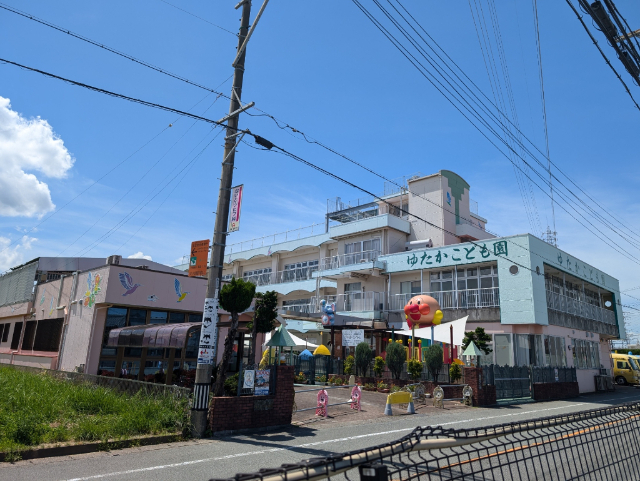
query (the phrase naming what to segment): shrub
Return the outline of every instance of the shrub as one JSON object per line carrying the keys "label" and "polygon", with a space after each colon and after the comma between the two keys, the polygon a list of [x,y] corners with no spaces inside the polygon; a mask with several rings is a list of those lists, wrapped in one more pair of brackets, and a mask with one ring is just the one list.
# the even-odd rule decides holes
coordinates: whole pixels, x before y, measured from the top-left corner
{"label": "shrub", "polygon": [[344,374],[349,375],[353,374],[355,362],[355,360],[354,356],[350,355],[345,359],[344,364]]}
{"label": "shrub", "polygon": [[392,386],[391,387],[390,392],[393,393],[400,391],[400,387],[394,385]]}
{"label": "shrub", "polygon": [[421,377],[423,369],[423,363],[416,359],[412,359],[407,362],[407,369],[408,373],[413,380],[417,380]]}
{"label": "shrub", "polygon": [[388,384],[387,384],[382,381],[380,381],[379,383],[378,381],[377,388],[380,389],[387,389],[389,388]]}
{"label": "shrub", "polygon": [[237,389],[238,385],[239,373],[235,373],[235,374],[227,378],[224,382],[224,390],[226,396],[237,396]]}
{"label": "shrub", "polygon": [[454,383],[460,379],[461,379],[462,375],[462,371],[459,364],[455,363],[450,366],[449,373],[450,381]]}
{"label": "shrub", "polygon": [[406,359],[406,353],[404,348],[401,344],[397,343],[391,343],[387,346],[386,353],[386,363],[389,369],[392,373],[395,379],[399,379]]}
{"label": "shrub", "polygon": [[424,357],[426,366],[433,379],[434,382],[437,382],[439,372],[442,368],[443,364],[443,351],[441,346],[435,344],[428,347]]}
{"label": "shrub", "polygon": [[377,377],[382,377],[382,374],[384,370],[385,365],[386,365],[385,361],[381,356],[377,356],[374,360],[374,369],[373,367],[374,372]]}
{"label": "shrub", "polygon": [[373,356],[373,353],[370,346],[367,342],[360,342],[356,347],[355,353],[356,373],[365,376],[368,367],[370,363]]}

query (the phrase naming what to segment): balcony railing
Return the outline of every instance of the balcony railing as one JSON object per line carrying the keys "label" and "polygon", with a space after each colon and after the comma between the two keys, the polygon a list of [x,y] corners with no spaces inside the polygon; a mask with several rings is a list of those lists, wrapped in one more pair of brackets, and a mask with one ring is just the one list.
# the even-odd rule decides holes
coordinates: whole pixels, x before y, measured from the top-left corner
{"label": "balcony railing", "polygon": [[606,309],[547,290],[546,293],[548,308],[558,311],[601,322],[611,325],[615,325],[615,315],[614,311]]}
{"label": "balcony railing", "polygon": [[[437,300],[440,305],[441,309],[465,309],[484,308],[499,307],[499,287],[487,288],[453,291],[426,292],[422,294],[432,297]],[[419,294],[398,294],[391,296],[389,304],[389,310],[394,311],[401,311],[411,298]]]}
{"label": "balcony railing", "polygon": [[371,292],[355,292],[351,293],[327,296],[325,298],[329,304],[334,303],[336,304],[336,312],[359,312],[384,310],[385,306],[385,293],[381,292]]}
{"label": "balcony railing", "polygon": [[286,314],[287,312],[306,313],[305,314],[318,312],[317,307],[315,303],[299,304],[293,304],[282,306],[279,310],[281,314]]}
{"label": "balcony railing", "polygon": [[263,274],[259,274],[250,276],[244,276],[243,279],[248,282],[254,283],[258,287],[262,286],[309,280],[313,278],[312,273],[318,270],[318,266],[312,266],[310,267],[299,268],[275,272]]}
{"label": "balcony railing", "polygon": [[365,251],[339,255],[328,257],[321,259],[321,270],[327,270],[336,269],[344,266],[355,265],[375,261],[382,254],[380,250],[372,250],[370,251]]}

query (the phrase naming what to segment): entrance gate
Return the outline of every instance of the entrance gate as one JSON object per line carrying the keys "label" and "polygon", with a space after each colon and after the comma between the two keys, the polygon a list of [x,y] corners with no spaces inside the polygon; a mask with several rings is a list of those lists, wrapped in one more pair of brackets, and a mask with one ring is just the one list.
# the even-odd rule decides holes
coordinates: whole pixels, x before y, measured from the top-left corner
{"label": "entrance gate", "polygon": [[486,384],[493,384],[496,388],[496,400],[500,403],[508,404],[511,403],[520,403],[532,400],[532,395],[531,372],[528,366],[503,366],[491,365],[483,368],[483,373],[486,380]]}

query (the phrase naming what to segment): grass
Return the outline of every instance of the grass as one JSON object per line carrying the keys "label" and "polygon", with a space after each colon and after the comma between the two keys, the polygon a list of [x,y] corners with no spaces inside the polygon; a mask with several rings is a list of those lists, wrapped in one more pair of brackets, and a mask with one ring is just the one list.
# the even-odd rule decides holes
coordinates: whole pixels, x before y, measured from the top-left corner
{"label": "grass", "polygon": [[43,444],[70,442],[106,441],[110,439],[121,440],[140,435],[188,432],[189,413],[186,399],[176,399],[169,395],[148,396],[141,393],[134,395],[122,394],[113,390],[89,384],[74,384],[67,381],[57,380],[44,374],[35,374],[0,366],[0,452],[12,453]]}

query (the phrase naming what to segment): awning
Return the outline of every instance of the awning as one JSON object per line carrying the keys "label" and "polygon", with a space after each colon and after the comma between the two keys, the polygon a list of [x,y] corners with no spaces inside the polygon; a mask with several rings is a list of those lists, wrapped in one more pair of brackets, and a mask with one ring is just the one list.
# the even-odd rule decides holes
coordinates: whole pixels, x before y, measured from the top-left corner
{"label": "awning", "polygon": [[[441,324],[434,327],[434,340],[438,342],[443,342],[449,344],[451,341],[451,333],[450,329],[453,325],[453,345],[461,345],[464,338],[464,334],[466,327],[468,316],[462,318],[451,322]],[[431,327],[427,327],[425,328],[415,329],[415,336],[418,338],[427,339],[431,340]],[[412,336],[412,330],[408,329],[409,330],[395,331],[386,331],[389,332],[395,332],[396,335]]]}
{"label": "awning", "polygon": [[156,324],[126,327],[112,329],[109,333],[107,345],[113,347],[138,347],[161,348],[185,348],[189,331],[201,330],[201,323],[179,323],[177,324]]}
{"label": "awning", "polygon": [[[287,331],[287,333],[291,339],[295,343],[294,347],[303,349],[308,348],[314,349],[318,347],[318,345],[308,342],[298,337],[291,333],[292,332]],[[268,344],[271,338],[271,333],[265,333],[265,342],[263,346],[264,348]]]}

